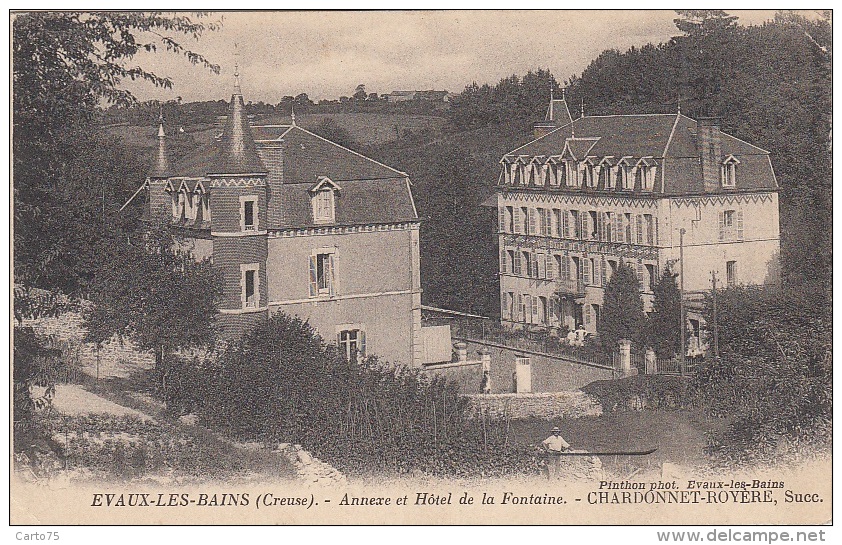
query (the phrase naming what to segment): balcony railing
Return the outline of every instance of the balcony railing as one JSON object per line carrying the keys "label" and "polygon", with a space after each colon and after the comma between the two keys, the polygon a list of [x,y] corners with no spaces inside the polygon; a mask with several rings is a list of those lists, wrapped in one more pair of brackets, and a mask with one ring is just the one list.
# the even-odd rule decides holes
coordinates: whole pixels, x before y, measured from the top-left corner
{"label": "balcony railing", "polygon": [[575,298],[583,298],[585,295],[585,283],[577,279],[557,279],[555,283],[556,287],[556,293],[562,296],[571,296]]}

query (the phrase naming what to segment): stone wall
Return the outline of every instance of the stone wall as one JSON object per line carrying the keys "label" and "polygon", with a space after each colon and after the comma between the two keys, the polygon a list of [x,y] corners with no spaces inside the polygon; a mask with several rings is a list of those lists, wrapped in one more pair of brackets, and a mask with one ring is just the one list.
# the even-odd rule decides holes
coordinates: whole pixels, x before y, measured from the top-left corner
{"label": "stone wall", "polygon": [[[65,313],[58,317],[41,318],[34,320],[24,320],[22,325],[32,327],[38,334],[54,336],[58,340],[66,343],[65,357],[72,363],[78,364],[83,372],[93,377],[97,377],[97,353],[95,344],[81,342],[85,332],[79,313]],[[99,353],[99,377],[128,378],[134,371],[154,368],[155,359],[153,353],[140,351],[129,341],[121,342],[116,338],[103,344]]]}
{"label": "stone wall", "polygon": [[[594,381],[612,379],[612,370],[591,366],[564,359],[525,353],[507,348],[470,341],[465,341],[467,345],[467,360],[479,360],[478,350],[483,350],[491,355],[490,373],[492,393],[514,393],[513,373],[515,372],[515,358],[520,354],[530,357],[532,372],[532,392],[546,392],[575,391]],[[478,365],[462,367],[452,367],[441,369],[430,369],[430,374],[440,374],[460,384],[460,391],[465,394],[479,394],[482,376],[482,368]]]}
{"label": "stone wall", "polygon": [[588,416],[600,416],[602,412],[601,407],[597,401],[581,391],[565,391],[565,392],[518,394],[477,394],[466,396],[469,400],[470,410],[475,414],[480,411],[486,412],[493,418],[510,418],[514,419],[533,418],[545,419],[560,418],[578,418]]}

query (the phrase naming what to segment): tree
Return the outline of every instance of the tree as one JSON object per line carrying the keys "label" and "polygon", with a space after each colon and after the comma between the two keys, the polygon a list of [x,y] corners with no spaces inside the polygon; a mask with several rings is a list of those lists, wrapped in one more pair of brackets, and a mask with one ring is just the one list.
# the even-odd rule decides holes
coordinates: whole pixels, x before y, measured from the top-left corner
{"label": "tree", "polygon": [[677,28],[689,36],[705,36],[732,29],[736,26],[737,16],[732,16],[721,10],[675,10],[681,17],[673,20]]}
{"label": "tree", "polygon": [[356,101],[362,102],[366,100],[368,96],[365,84],[359,84],[356,88],[354,93],[351,97]]}
{"label": "tree", "polygon": [[215,341],[214,321],[222,291],[221,279],[218,272],[212,268],[209,258],[196,262],[187,242],[174,235],[166,226],[159,226],[148,230],[114,235],[108,248],[103,248],[101,265],[89,296],[92,306],[83,313],[86,342],[101,344],[115,336],[133,341],[140,349],[154,351],[156,358],[156,367],[165,396],[170,355],[177,350],[212,346]]}
{"label": "tree", "polygon": [[643,310],[643,304],[636,272],[625,262],[621,262],[605,288],[602,312],[598,328],[599,338],[604,350],[609,353],[617,350],[619,340],[624,339],[632,340],[633,348],[641,349],[645,336],[645,316]]}
{"label": "tree", "polygon": [[676,283],[677,275],[668,270],[665,270],[658,283],[653,289],[654,293],[653,311],[648,315],[648,343],[655,351],[658,357],[669,358],[679,354],[681,349],[681,295]]}
{"label": "tree", "polygon": [[[769,458],[794,446],[800,457],[806,454],[804,447],[810,444],[829,448],[832,423],[832,305],[825,297],[798,289],[781,290],[756,287],[741,287],[722,290],[717,293],[717,314],[721,358],[707,358],[695,380],[708,409],[713,415],[729,417],[729,426],[718,440],[718,451],[733,459]],[[706,321],[712,323],[710,299],[706,303]]]}
{"label": "tree", "polygon": [[[177,36],[197,38],[204,32],[218,28],[217,23],[203,24],[186,15],[166,16],[156,13],[122,12],[34,12],[15,15],[13,23],[13,142],[15,250],[14,274],[17,281],[68,291],[83,291],[88,278],[76,273],[86,263],[80,263],[79,254],[95,253],[102,241],[103,212],[117,208],[123,192],[90,183],[91,176],[108,176],[109,167],[96,171],[89,163],[109,142],[100,139],[96,122],[102,104],[130,105],[136,101],[130,92],[120,87],[123,80],[143,80],[165,88],[172,88],[172,81],[129,63],[138,52],[161,49],[185,56],[188,61],[218,72],[219,68],[200,55],[184,47]],[[127,183],[118,174],[108,181],[114,184]],[[140,173],[135,173],[132,185],[136,186]],[[126,160],[109,166],[124,165]]]}

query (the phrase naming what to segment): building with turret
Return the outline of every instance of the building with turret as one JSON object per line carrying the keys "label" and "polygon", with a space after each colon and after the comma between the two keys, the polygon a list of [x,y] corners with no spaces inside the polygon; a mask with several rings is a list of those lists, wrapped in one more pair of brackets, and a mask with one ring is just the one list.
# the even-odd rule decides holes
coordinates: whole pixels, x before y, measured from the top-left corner
{"label": "building with turret", "polygon": [[418,365],[422,359],[420,282],[419,219],[414,204],[408,175],[296,126],[294,115],[290,125],[250,126],[238,78],[221,134],[214,142],[176,161],[168,155],[163,120],[159,124],[157,155],[144,186],[147,194],[145,216],[152,221],[164,221],[184,234],[197,258],[210,257],[215,268],[222,272],[223,293],[218,324],[224,337],[233,338],[278,310],[306,319],[328,342],[335,341],[349,357],[373,353],[391,362]]}
{"label": "building with turret", "polygon": [[[500,257],[499,262],[502,322],[514,327],[583,328],[594,333],[599,323],[605,287],[621,260],[636,270],[646,310],[651,310],[653,288],[665,267],[677,274],[682,250],[685,258],[683,283],[688,299],[697,301],[716,275],[721,286],[778,282],[779,227],[778,186],[768,152],[721,131],[717,119],[692,119],[681,114],[581,116],[573,120],[565,100],[551,100],[544,120],[535,124],[534,140],[506,154],[501,160],[496,195]],[[687,324],[698,334],[701,317],[692,307]]]}

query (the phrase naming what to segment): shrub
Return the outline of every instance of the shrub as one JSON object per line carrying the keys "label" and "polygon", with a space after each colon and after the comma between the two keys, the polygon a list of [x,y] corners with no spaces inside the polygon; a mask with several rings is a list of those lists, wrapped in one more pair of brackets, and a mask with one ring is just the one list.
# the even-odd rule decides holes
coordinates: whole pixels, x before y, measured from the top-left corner
{"label": "shrub", "polygon": [[420,370],[387,364],[372,357],[350,362],[332,346],[326,345],[307,322],[278,313],[224,350],[216,361],[205,366],[197,376],[203,377],[200,413],[203,421],[242,439],[299,443],[319,457],[348,473],[361,474],[383,472],[405,473],[415,471],[446,475],[472,475],[517,473],[537,468],[532,453],[508,445],[501,424],[492,424],[487,418],[468,419],[467,401],[459,395],[457,385],[439,377],[430,378]]}
{"label": "shrub", "polygon": [[671,375],[637,375],[617,380],[602,380],[593,382],[582,388],[585,393],[596,398],[601,405],[604,413],[640,408],[653,408],[666,409],[689,408],[695,403],[695,393],[691,380],[686,377]]}
{"label": "shrub", "polygon": [[[832,310],[823,296],[758,288],[736,288],[718,292],[718,326],[721,357],[709,359],[702,367],[697,378],[697,385],[712,413],[732,418],[732,423],[724,435],[716,438],[712,448],[727,458],[744,460],[766,458],[785,445],[821,444],[828,442],[832,411]],[[707,316],[708,325],[712,325],[712,316]]]}

